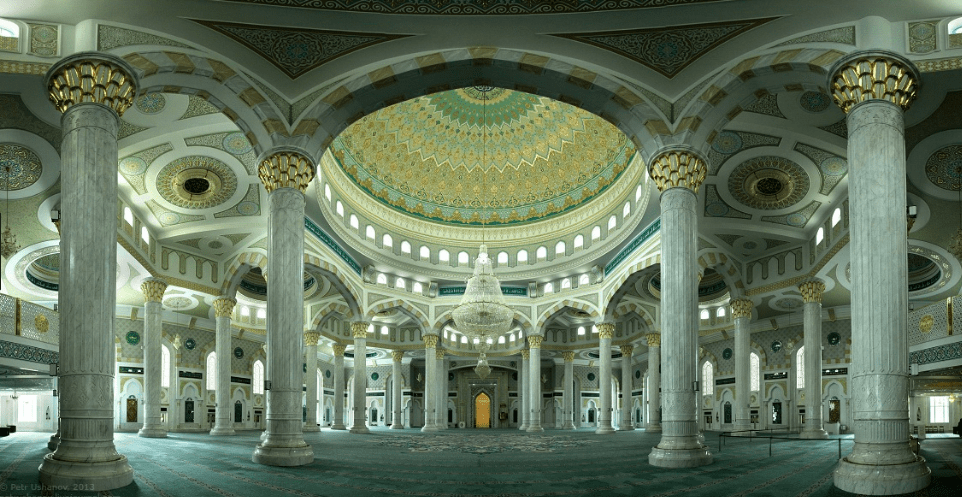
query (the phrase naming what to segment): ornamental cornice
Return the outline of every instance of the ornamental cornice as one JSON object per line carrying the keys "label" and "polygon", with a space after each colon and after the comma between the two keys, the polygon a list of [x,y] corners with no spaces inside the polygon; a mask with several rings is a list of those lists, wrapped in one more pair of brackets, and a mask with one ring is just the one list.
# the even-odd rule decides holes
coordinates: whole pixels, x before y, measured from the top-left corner
{"label": "ornamental cornice", "polygon": [[269,194],[279,188],[293,188],[304,193],[315,174],[314,161],[308,156],[298,150],[273,150],[259,162],[258,176]]}
{"label": "ornamental cornice", "polygon": [[847,114],[858,103],[870,100],[883,100],[894,104],[906,111],[917,96],[920,80],[919,72],[910,61],[894,53],[875,51],[865,51],[851,54],[837,62],[829,73],[829,84],[834,102]]}
{"label": "ornamental cornice", "polygon": [[48,70],[45,77],[49,98],[61,113],[78,104],[93,103],[104,105],[112,109],[120,116],[132,105],[139,86],[139,80],[132,68],[122,59],[110,54],[95,52],[81,52],[63,59]]}

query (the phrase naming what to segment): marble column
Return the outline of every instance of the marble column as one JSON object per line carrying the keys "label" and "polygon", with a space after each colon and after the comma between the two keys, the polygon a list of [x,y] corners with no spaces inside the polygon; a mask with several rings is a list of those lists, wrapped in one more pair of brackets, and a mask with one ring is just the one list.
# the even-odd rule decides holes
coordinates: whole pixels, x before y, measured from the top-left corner
{"label": "marble column", "polygon": [[611,342],[615,327],[614,323],[605,323],[597,323],[599,342],[599,379],[600,409],[598,426],[596,430],[596,434],[610,434],[615,432],[612,426],[612,378],[611,355]]}
{"label": "marble column", "polygon": [[527,431],[529,420],[529,401],[527,393],[529,389],[528,378],[529,373],[528,368],[530,353],[530,349],[522,349],[521,352],[522,359],[521,364],[521,368],[519,372],[518,393],[520,408],[520,420],[519,431]]}
{"label": "marble column", "polygon": [[402,388],[403,384],[401,368],[404,351],[392,351],[392,405],[393,409],[391,429],[403,429],[402,402]]}
{"label": "marble column", "polygon": [[646,337],[648,348],[648,383],[646,387],[646,393],[648,401],[648,410],[645,430],[652,433],[661,432],[660,413],[660,389],[661,383],[660,376],[660,362],[661,354],[660,352],[661,334],[647,334]]}
{"label": "marble column", "polygon": [[344,353],[346,349],[346,345],[335,343],[332,346],[334,357],[334,417],[331,428],[335,430],[345,430],[344,417],[344,398],[345,394],[344,389],[345,385],[344,372]]}
{"label": "marble column", "polygon": [[123,487],[132,482],[133,472],[125,456],[117,453],[113,440],[115,358],[114,353],[114,317],[116,301],[117,175],[119,118],[133,102],[138,84],[135,73],[125,61],[113,55],[87,52],[73,55],[54,64],[44,76],[49,97],[62,114],[61,177],[61,262],[59,295],[60,342],[61,440],[55,452],[45,455],[39,469],[39,481],[42,485],[100,491]]}
{"label": "marble column", "polygon": [[425,374],[424,397],[424,424],[421,430],[423,432],[436,432],[438,429],[435,423],[436,417],[436,385],[437,377],[436,370],[437,366],[436,361],[436,349],[438,341],[438,335],[423,335],[423,339],[425,346]]}
{"label": "marble column", "polygon": [[267,434],[262,443],[257,446],[252,457],[252,462],[273,466],[298,466],[310,463],[314,458],[313,449],[304,441],[302,416],[303,344],[303,264],[305,191],[314,176],[315,164],[306,154],[293,149],[273,150],[261,160],[258,175],[266,189],[269,208],[268,226],[267,301],[267,346],[268,350],[267,377],[271,383],[271,389],[267,393]]}
{"label": "marble column", "polygon": [[903,114],[915,98],[920,79],[912,63],[898,55],[884,52],[856,52],[838,61],[829,73],[829,85],[835,101],[847,115],[848,142],[852,293],[852,342],[859,345],[853,348],[851,367],[851,391],[854,397],[854,420],[855,442],[852,452],[842,459],[834,475],[834,483],[840,489],[852,493],[874,495],[911,493],[930,485],[931,473],[924,460],[910,451],[908,409],[909,375],[907,332],[907,235],[905,227],[906,159]]}
{"label": "marble column", "polygon": [[733,431],[748,435],[752,428],[750,416],[750,352],[749,348],[750,336],[750,325],[753,303],[750,299],[739,298],[731,301],[732,316],[734,323],[734,353],[736,393],[735,398],[735,417]]}
{"label": "marble column", "polygon": [[153,438],[162,438],[167,436],[167,430],[161,419],[161,399],[162,353],[161,349],[162,331],[162,301],[167,285],[163,280],[155,278],[146,278],[141,285],[141,290],[145,297],[144,314],[144,373],[145,393],[144,400],[145,422],[137,434],[142,437]]}
{"label": "marble column", "polygon": [[225,296],[221,296],[213,302],[215,314],[216,386],[215,390],[216,400],[215,426],[210,430],[210,435],[217,436],[228,436],[235,435],[231,418],[232,412],[230,389],[231,361],[233,356],[231,345],[231,315],[236,304],[236,300]]}
{"label": "marble column", "polygon": [[656,153],[648,171],[661,192],[660,205],[661,209],[662,289],[661,309],[662,323],[662,366],[664,370],[662,389],[664,400],[661,440],[648,457],[651,465],[662,467],[694,467],[710,464],[713,459],[707,447],[699,441],[696,419],[695,365],[697,361],[696,350],[698,331],[698,280],[699,266],[697,262],[697,189],[705,178],[706,168],[704,161],[689,149],[676,148]]}
{"label": "marble column", "polygon": [[806,414],[805,423],[798,437],[809,439],[823,439],[829,436],[823,428],[822,416],[821,387],[822,352],[821,341],[821,300],[825,287],[823,282],[816,280],[811,280],[798,285],[804,301],[804,335],[803,339],[804,347],[804,385]]}
{"label": "marble column", "polygon": [[574,430],[573,418],[574,414],[573,409],[573,369],[574,351],[563,351],[562,354],[564,360],[563,395],[563,403],[562,410],[564,418],[563,419],[562,429],[569,430]]}
{"label": "marble column", "polygon": [[354,341],[354,370],[352,400],[353,421],[349,432],[355,434],[362,434],[369,433],[366,423],[367,412],[366,403],[367,372],[366,367],[366,338],[370,323],[361,321],[351,323],[351,328]]}
{"label": "marble column", "polygon": [[317,415],[318,405],[317,372],[317,348],[320,335],[318,332],[309,331],[304,333],[305,355],[306,371],[305,375],[306,397],[307,414],[303,429],[304,432],[319,432],[320,428],[318,425]]}
{"label": "marble column", "polygon": [[528,336],[530,360],[529,358],[529,374],[528,383],[530,391],[529,393],[529,416],[527,432],[543,432],[542,422],[541,379],[541,365],[540,352],[543,336]]}
{"label": "marble column", "polygon": [[447,385],[447,372],[444,349],[436,347],[437,373],[437,387],[435,391],[437,392],[435,426],[440,430],[447,430],[447,396],[448,392]]}
{"label": "marble column", "polygon": [[622,398],[621,420],[619,424],[619,431],[630,431],[635,430],[632,421],[632,368],[631,361],[634,348],[632,345],[622,345],[620,348],[622,355],[622,390],[621,394]]}

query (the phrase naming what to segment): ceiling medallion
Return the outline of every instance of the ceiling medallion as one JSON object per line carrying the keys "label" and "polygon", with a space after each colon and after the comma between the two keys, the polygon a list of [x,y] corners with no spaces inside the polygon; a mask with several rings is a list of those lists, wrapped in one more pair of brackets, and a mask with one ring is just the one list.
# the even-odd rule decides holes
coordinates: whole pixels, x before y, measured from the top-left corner
{"label": "ceiling medallion", "polygon": [[927,160],[924,168],[926,176],[933,184],[943,189],[950,191],[959,191],[962,186],[962,145],[955,144],[944,147],[934,152]]}
{"label": "ceiling medallion", "polygon": [[205,156],[189,156],[173,160],[161,170],[157,177],[156,186],[159,194],[166,200],[175,206],[186,209],[206,209],[222,204],[232,197],[237,187],[237,178],[233,171],[223,161]]}
{"label": "ceiling medallion", "polygon": [[810,185],[809,177],[799,165],[792,161],[781,157],[771,156],[763,156],[747,160],[735,168],[729,177],[728,186],[730,192],[736,200],[747,206],[762,210],[778,210],[790,207],[802,200],[807,193]]}

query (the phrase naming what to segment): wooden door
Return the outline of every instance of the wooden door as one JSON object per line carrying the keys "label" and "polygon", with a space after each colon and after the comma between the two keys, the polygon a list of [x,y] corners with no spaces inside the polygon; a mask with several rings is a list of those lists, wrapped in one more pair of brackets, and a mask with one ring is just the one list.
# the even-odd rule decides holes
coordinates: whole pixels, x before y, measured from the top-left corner
{"label": "wooden door", "polygon": [[475,412],[476,428],[490,428],[490,403],[491,405],[490,399],[486,394],[482,392],[475,398]]}
{"label": "wooden door", "polygon": [[138,404],[137,399],[131,396],[131,397],[127,399],[126,405],[127,409],[126,420],[128,422],[138,422]]}

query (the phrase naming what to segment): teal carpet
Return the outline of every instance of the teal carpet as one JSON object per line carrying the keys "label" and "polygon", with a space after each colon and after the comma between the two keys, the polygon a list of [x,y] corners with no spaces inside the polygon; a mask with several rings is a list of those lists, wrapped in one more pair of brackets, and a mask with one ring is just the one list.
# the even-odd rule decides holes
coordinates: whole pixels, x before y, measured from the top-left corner
{"label": "teal carpet", "polygon": [[[728,439],[720,452],[716,433],[705,434],[716,462],[700,468],[668,470],[647,465],[648,453],[660,436],[637,431],[600,436],[588,431],[566,432],[550,430],[542,434],[528,434],[512,430],[473,431],[451,430],[429,436],[414,430],[374,429],[369,435],[353,435],[340,430],[305,435],[316,455],[313,464],[296,468],[265,467],[252,463],[250,457],[259,439],[259,432],[244,432],[234,437],[215,438],[204,434],[172,433],[168,439],[145,439],[129,433],[116,433],[116,448],[127,456],[136,473],[133,484],[100,495],[135,496],[358,496],[379,495],[420,496],[673,496],[842,496],[831,484],[831,473],[838,459],[838,441],[774,441],[771,457],[767,440]],[[44,493],[37,483],[38,470],[49,434],[19,432],[0,440],[0,495],[96,495],[92,492]],[[921,448],[933,472],[933,484],[918,496],[958,496],[962,487],[962,439],[956,437],[926,439]],[[842,439],[842,455],[851,451],[852,438]]]}

